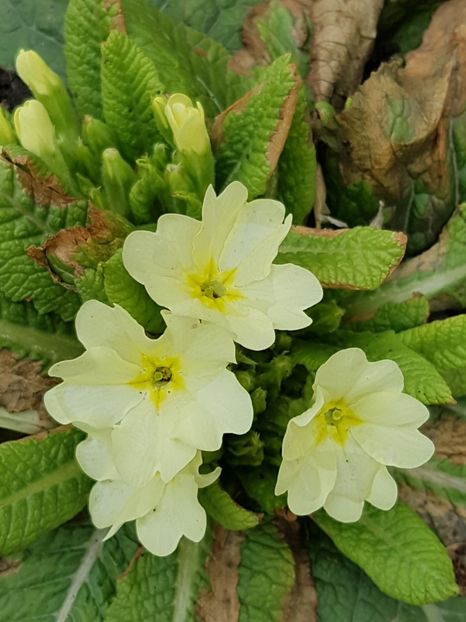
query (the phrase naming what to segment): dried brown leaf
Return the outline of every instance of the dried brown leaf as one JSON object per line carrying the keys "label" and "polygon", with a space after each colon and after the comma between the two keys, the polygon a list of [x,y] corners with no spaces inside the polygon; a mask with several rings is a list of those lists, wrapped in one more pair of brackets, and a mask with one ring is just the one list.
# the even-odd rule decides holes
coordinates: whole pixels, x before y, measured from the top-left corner
{"label": "dried brown leaf", "polygon": [[441,458],[446,458],[456,464],[466,465],[466,421],[453,417],[443,417],[439,420],[424,426],[423,430],[433,441],[436,448],[436,455]]}
{"label": "dried brown leaf", "polygon": [[383,0],[312,0],[310,12],[313,31],[311,51],[311,63],[308,79],[317,99],[332,99],[335,104],[338,100],[351,94],[360,82],[365,63],[372,49],[373,42],[375,38],[378,19],[383,6]]}
{"label": "dried brown leaf", "polygon": [[214,529],[214,537],[212,550],[206,564],[207,571],[210,582],[210,591],[202,591],[199,597],[197,605],[197,612],[200,619],[204,622],[236,622],[239,618],[240,605],[237,592],[238,576],[238,568],[240,561],[240,548],[245,535],[240,532],[227,531],[217,524]]}
{"label": "dried brown leaf", "polygon": [[22,563],[20,560],[11,559],[11,558],[4,557],[0,559],[0,579],[10,575],[15,574],[19,571]]}
{"label": "dried brown leaf", "polygon": [[126,35],[126,27],[124,13],[122,4],[122,0],[103,0],[103,8],[108,14],[111,18],[112,28]]}
{"label": "dried brown leaf", "polygon": [[10,351],[3,349],[0,352],[0,407],[4,408],[10,413],[18,413],[19,418],[22,411],[35,410],[39,414],[40,422],[45,429],[56,425],[46,412],[43,402],[43,393],[56,384],[56,380],[41,374],[42,366],[40,362],[27,359],[19,359]]}

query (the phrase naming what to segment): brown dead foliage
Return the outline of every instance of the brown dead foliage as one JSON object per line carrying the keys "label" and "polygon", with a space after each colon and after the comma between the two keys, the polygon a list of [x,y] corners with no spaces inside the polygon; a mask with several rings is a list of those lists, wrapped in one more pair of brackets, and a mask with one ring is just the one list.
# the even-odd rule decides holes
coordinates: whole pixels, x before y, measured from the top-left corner
{"label": "brown dead foliage", "polygon": [[53,205],[60,208],[64,208],[76,201],[75,197],[68,196],[57,177],[50,175],[45,176],[41,175],[28,156],[24,155],[11,155],[7,150],[3,149],[1,153],[2,158],[14,166],[20,183],[23,188],[33,199],[35,204],[41,206],[46,206]]}
{"label": "brown dead foliage", "polygon": [[350,95],[361,80],[364,65],[371,51],[376,32],[378,18],[383,6],[383,0],[314,0],[310,3],[310,16],[313,28],[310,71],[308,79],[317,99],[333,99],[333,103],[338,103],[338,99]]}
{"label": "brown dead foliage", "polygon": [[117,31],[121,33],[126,34],[126,25],[125,21],[124,12],[121,0],[103,0],[103,8],[108,14],[111,18],[112,28]]}
{"label": "brown dead foliage", "polygon": [[48,428],[55,425],[51,418],[47,415],[43,402],[43,393],[56,384],[56,380],[41,374],[42,363],[28,359],[19,359],[10,351],[3,349],[0,352],[0,406],[4,408],[11,413],[20,413],[27,410],[34,410],[38,412],[44,428]]}
{"label": "brown dead foliage", "polygon": [[214,538],[212,550],[206,564],[207,571],[210,582],[210,591],[202,591],[198,599],[197,610],[199,618],[204,622],[234,622],[238,620],[239,616],[240,605],[237,593],[238,573],[238,568],[240,561],[240,548],[244,538],[244,534],[226,530],[217,524],[214,529]]}
{"label": "brown dead foliage", "polygon": [[455,417],[443,417],[435,422],[425,425],[423,429],[424,433],[428,435],[434,443],[436,450],[436,456],[440,458],[446,458],[455,464],[466,465],[466,421]]}
{"label": "brown dead foliage", "polygon": [[10,575],[15,574],[20,570],[21,565],[22,561],[9,558],[3,557],[5,558],[0,558],[0,579]]}

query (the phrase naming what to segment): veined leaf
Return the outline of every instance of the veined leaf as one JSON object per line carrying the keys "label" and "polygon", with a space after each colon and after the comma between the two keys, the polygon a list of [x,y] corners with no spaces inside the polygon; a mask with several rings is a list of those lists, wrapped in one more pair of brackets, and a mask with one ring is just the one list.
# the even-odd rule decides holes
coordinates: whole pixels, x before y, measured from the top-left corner
{"label": "veined leaf", "polygon": [[443,603],[425,605],[421,607],[412,606],[388,597],[352,562],[340,554],[331,542],[320,534],[315,534],[310,543],[309,549],[312,565],[313,576],[316,586],[318,598],[318,622],[434,622],[461,622],[466,612],[466,599],[458,598],[449,600]]}
{"label": "veined leaf", "polygon": [[14,302],[31,298],[39,314],[54,311],[66,320],[73,319],[79,305],[79,298],[75,293],[54,283],[47,270],[33,261],[27,254],[27,248],[39,245],[49,236],[56,233],[59,229],[84,222],[87,206],[85,202],[67,196],[54,177],[45,171],[35,159],[26,155],[12,155],[10,160],[3,154],[0,160],[0,291]]}
{"label": "veined leaf", "polygon": [[153,62],[160,80],[168,93],[181,92],[196,100],[200,100],[208,116],[213,116],[224,109],[247,89],[245,81],[228,69],[229,55],[219,43],[181,24],[177,24],[167,15],[159,11],[146,0],[121,0],[122,16],[129,38],[136,43]]}
{"label": "veined leaf", "polygon": [[65,522],[79,512],[86,504],[91,482],[81,471],[74,457],[76,445],[83,437],[82,432],[69,428],[58,428],[49,434],[44,433],[23,440],[7,442],[0,445],[0,469],[1,475],[0,502],[0,554],[4,555],[16,550],[23,548],[43,533]]}
{"label": "veined leaf", "polygon": [[99,622],[104,621],[104,613],[108,603],[115,591],[115,582],[118,576],[126,567],[137,546],[126,534],[124,528],[108,541],[104,543],[105,530],[97,530],[90,524],[69,523],[38,540],[17,559],[13,561],[13,569],[11,573],[0,574],[0,607],[3,617],[13,622],[37,621],[48,622],[67,622],[72,620]]}
{"label": "veined leaf", "polygon": [[151,105],[152,99],[163,91],[157,72],[151,60],[126,36],[114,30],[102,47],[102,103],[105,120],[118,137],[120,150],[124,156],[130,159],[134,159],[146,152],[150,151],[158,136]]}
{"label": "veined leaf", "polygon": [[243,530],[252,528],[258,525],[261,517],[253,512],[247,510],[236,503],[226,491],[222,488],[218,482],[214,482],[212,485],[199,491],[199,499],[209,516],[225,528],[231,530]]}
{"label": "veined leaf", "polygon": [[386,594],[394,598],[410,604],[421,605],[444,600],[458,593],[452,564],[444,547],[435,535],[417,515],[405,505],[398,504],[390,511],[381,511],[368,506],[359,522],[346,524],[335,521],[322,511],[312,515],[316,522],[330,537],[341,552],[363,569],[379,588]]}
{"label": "veined leaf", "polygon": [[260,81],[243,97],[234,103],[216,119],[213,130],[214,141],[217,145],[216,170],[219,183],[224,186],[235,180],[241,181],[248,189],[250,199],[264,193],[269,179],[275,169],[287,137],[296,107],[299,82],[294,65],[290,63],[290,55],[284,55],[278,59],[262,73]]}
{"label": "veined leaf", "polygon": [[351,330],[355,330],[379,332],[389,330],[393,330],[397,332],[409,329],[423,324],[427,321],[430,311],[429,303],[426,297],[422,295],[414,295],[403,302],[387,302],[377,309],[374,314],[370,310],[368,314],[370,316],[366,321],[364,318],[364,311],[359,319],[353,316],[349,318],[345,317],[345,321],[349,321]]}
{"label": "veined leaf", "polygon": [[156,557],[147,552],[137,554],[128,571],[118,581],[117,594],[110,606],[105,617],[105,622],[138,622],[142,620],[153,620],[159,622],[194,622],[197,599],[201,590],[206,587],[206,559],[210,550],[211,539],[208,535],[201,543],[197,544],[184,539],[180,543],[176,552],[167,557]]}
{"label": "veined leaf", "polygon": [[437,321],[399,333],[400,338],[404,344],[421,354],[433,364],[449,385],[454,396],[457,397],[466,394],[466,315],[461,315]]}
{"label": "veined leaf", "polygon": [[387,278],[400,262],[404,253],[406,242],[405,236],[399,233],[367,227],[359,227],[336,231],[316,230],[297,226],[288,235],[282,244],[276,262],[281,264],[291,262],[311,270],[325,287],[348,289],[376,289]]}
{"label": "veined leaf", "polygon": [[82,351],[82,347],[74,335],[72,326],[53,314],[39,315],[31,303],[26,302],[16,303],[11,302],[0,295],[0,347],[7,348],[13,351],[22,357],[27,356],[33,359],[40,359],[47,365],[62,360],[77,357]]}
{"label": "veined leaf", "polygon": [[87,114],[97,118],[101,117],[101,75],[101,45],[107,37],[110,30],[110,24],[103,9],[101,0],[69,0],[65,21],[65,52],[67,64],[67,77],[70,88],[74,96],[76,105],[81,115]]}

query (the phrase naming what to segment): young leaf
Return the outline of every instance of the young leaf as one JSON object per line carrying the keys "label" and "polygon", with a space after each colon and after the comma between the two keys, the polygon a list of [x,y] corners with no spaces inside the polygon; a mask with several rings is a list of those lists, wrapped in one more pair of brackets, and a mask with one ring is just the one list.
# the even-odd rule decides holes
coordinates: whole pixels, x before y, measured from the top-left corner
{"label": "young leaf", "polygon": [[406,242],[405,236],[399,233],[365,227],[332,231],[310,229],[303,227],[297,227],[287,235],[281,246],[276,262],[281,264],[291,262],[311,270],[317,277],[324,287],[348,289],[376,289],[387,278],[400,262],[404,253]]}
{"label": "young leaf", "polygon": [[118,138],[121,153],[130,160],[150,151],[158,136],[151,105],[152,99],[164,90],[161,84],[155,67],[151,60],[126,35],[113,31],[102,47],[102,106],[105,120]]}
{"label": "young leaf", "polygon": [[79,299],[76,294],[54,283],[46,269],[33,261],[27,254],[28,247],[41,244],[49,236],[62,228],[83,223],[86,212],[86,203],[67,196],[56,179],[43,169],[37,160],[27,155],[13,154],[5,155],[5,150],[0,159],[0,291],[13,301],[31,299],[39,313],[56,312],[65,320],[73,319],[79,305]]}
{"label": "young leaf", "polygon": [[217,177],[220,184],[225,186],[234,180],[241,181],[248,189],[250,199],[265,193],[268,181],[275,169],[287,137],[296,107],[299,82],[294,64],[290,64],[290,55],[283,55],[264,71],[258,84],[244,96],[233,104],[216,119],[213,131],[214,141],[217,145]]}
{"label": "young leaf", "polygon": [[297,225],[304,224],[313,207],[316,193],[316,173],[317,165],[315,148],[312,139],[312,133],[310,125],[305,87],[301,85],[298,92],[297,104],[287,139],[278,163],[278,173],[277,192],[279,198],[293,215],[293,223]]}
{"label": "young leaf", "polygon": [[164,329],[164,323],[160,313],[160,307],[151,299],[142,285],[131,278],[123,265],[121,249],[103,265],[105,293],[111,303],[118,304],[124,308],[142,325],[150,332],[156,334],[160,334]]}
{"label": "young leaf", "polygon": [[101,117],[101,75],[101,45],[108,35],[110,26],[103,9],[101,0],[69,0],[68,6],[65,18],[65,52],[67,64],[67,80],[74,97],[77,108],[81,115],[90,115],[97,118]]}
{"label": "young leaf", "polygon": [[117,576],[124,571],[137,546],[126,534],[124,529],[104,543],[105,530],[97,530],[91,525],[72,522],[41,538],[17,559],[13,560],[12,572],[0,573],[0,608],[4,617],[12,622],[47,620],[61,622],[76,620],[102,622],[107,605],[114,593]]}
{"label": "young leaf", "polygon": [[444,547],[434,534],[416,514],[403,504],[397,504],[391,511],[381,511],[368,506],[360,522],[346,524],[335,521],[322,511],[313,515],[314,520],[330,537],[341,552],[363,569],[374,582],[385,594],[409,604],[422,605],[446,599],[458,593],[451,561]]}
{"label": "young leaf", "polygon": [[226,529],[233,530],[243,530],[256,527],[260,520],[260,515],[254,513],[247,510],[236,503],[226,491],[222,488],[218,482],[214,482],[215,483],[199,491],[199,500],[205,509],[208,515]]}
{"label": "young leaf", "polygon": [[290,592],[294,584],[295,572],[292,552],[287,544],[280,535],[276,527],[269,523],[260,526],[247,532],[244,541],[241,546],[241,559],[239,567],[239,577],[237,591],[240,603],[239,622],[278,622],[284,619],[282,608],[286,597]]}
{"label": "young leaf", "polygon": [[399,336],[404,344],[421,354],[433,364],[446,381],[455,397],[466,395],[466,315],[460,315],[455,317],[437,321],[399,333]]}
{"label": "young leaf", "polygon": [[312,537],[309,547],[313,574],[318,596],[318,622],[430,622],[434,620],[441,622],[461,622],[466,612],[466,599],[456,598],[443,603],[426,605],[417,607],[400,602],[385,595],[376,586],[357,566],[341,555],[331,542],[320,533]]}
{"label": "young leaf", "polygon": [[30,302],[14,303],[0,295],[0,348],[7,348],[15,352],[21,357],[27,356],[33,359],[40,359],[47,365],[62,360],[76,357],[82,352],[82,348],[73,333],[73,327],[53,314],[39,315]]}
{"label": "young leaf", "polygon": [[75,429],[59,428],[50,433],[43,433],[23,440],[7,442],[0,445],[0,470],[2,474],[2,486],[0,492],[0,556],[25,547],[43,533],[65,522],[79,512],[86,504],[91,482],[81,471],[74,457],[76,445],[82,440],[83,434]]}
{"label": "young leaf", "polygon": [[164,622],[195,620],[196,600],[201,589],[205,587],[206,581],[205,562],[210,549],[210,538],[206,537],[201,543],[197,544],[184,539],[179,544],[176,552],[167,557],[156,557],[147,552],[137,553],[127,573],[121,576],[117,585],[117,594],[107,611],[105,622],[138,622],[143,619]]}
{"label": "young leaf", "polygon": [[223,110],[248,87],[242,83],[245,81],[228,69],[229,56],[225,49],[218,43],[202,34],[194,31],[181,24],[176,24],[165,14],[159,11],[147,0],[121,0],[122,16],[129,38],[144,51],[154,64],[161,82],[169,93],[181,92],[202,103],[207,115],[211,117]]}

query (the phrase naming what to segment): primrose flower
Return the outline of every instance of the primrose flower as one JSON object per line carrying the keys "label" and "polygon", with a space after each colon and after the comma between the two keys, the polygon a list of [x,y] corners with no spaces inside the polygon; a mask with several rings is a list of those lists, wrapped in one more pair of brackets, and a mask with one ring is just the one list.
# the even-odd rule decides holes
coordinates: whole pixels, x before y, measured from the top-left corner
{"label": "primrose flower", "polygon": [[[197,499],[198,489],[210,485],[219,476],[220,468],[205,475],[198,473],[202,460],[201,455],[198,451],[193,460],[168,483],[164,483],[159,474],[155,474],[143,487],[138,488],[118,479],[106,479],[95,484],[90,492],[89,509],[93,523],[99,528],[111,527],[105,539],[112,537],[125,522],[136,519],[136,528],[139,541],[152,553],[159,556],[167,556],[175,550],[182,536],[198,543],[204,536],[206,528],[206,512]],[[107,470],[112,471],[110,464]]]}
{"label": "primrose flower", "polygon": [[211,151],[210,139],[206,129],[204,111],[202,105],[198,101],[194,107],[190,98],[183,94],[173,94],[166,100],[162,97],[154,98],[153,105],[154,112],[162,126],[168,124],[171,130],[176,147],[181,152],[189,153],[194,152],[200,155]]}
{"label": "primrose flower", "polygon": [[[45,395],[45,404],[51,416],[61,423],[71,423],[92,434],[110,429],[111,442],[105,445],[121,479],[131,486],[146,486],[158,470],[163,481],[168,482],[193,459],[198,449],[212,451],[221,447],[223,433],[244,434],[252,425],[252,405],[249,395],[226,365],[235,360],[234,345],[229,335],[216,327],[164,313],[167,330],[158,340],[147,338],[142,327],[121,307],[110,307],[97,301],[88,301],[79,310],[76,320],[76,332],[87,351],[75,359],[54,364],[49,374],[63,378],[64,382],[52,388]],[[88,452],[94,447],[101,453],[102,443],[90,438]]]}
{"label": "primrose flower", "polygon": [[383,510],[389,510],[397,499],[397,485],[387,470],[386,465],[404,468],[418,467],[430,459],[434,450],[433,443],[417,429],[429,416],[428,409],[416,399],[402,392],[404,383],[402,372],[394,361],[387,360],[368,362],[364,352],[356,347],[336,352],[317,372],[314,385],[314,404],[305,412],[289,421],[282,448],[283,461],[280,467],[275,493],[278,495],[288,491],[288,506],[295,514],[304,515],[314,512],[323,506],[329,515],[342,522],[354,522],[360,518],[365,500]]}
{"label": "primrose flower", "polygon": [[39,102],[35,100],[27,100],[24,104],[16,109],[14,115],[14,123],[17,135],[23,147],[46,161],[52,155],[56,152],[56,143],[54,127],[44,106]]}
{"label": "primrose flower", "polygon": [[210,186],[205,195],[202,211],[202,222],[180,214],[165,214],[159,218],[156,233],[137,231],[130,234],[126,240],[123,249],[124,265],[133,278],[144,285],[150,296],[161,305],[171,310],[174,314],[204,320],[228,329],[238,343],[252,350],[260,350],[269,347],[275,340],[274,329],[293,330],[308,326],[312,321],[303,311],[323,298],[321,285],[311,272],[293,264],[277,265],[271,264],[291,226],[291,215],[285,219],[285,208],[279,201],[261,198],[247,203],[247,188],[239,182],[232,182],[218,197]]}

